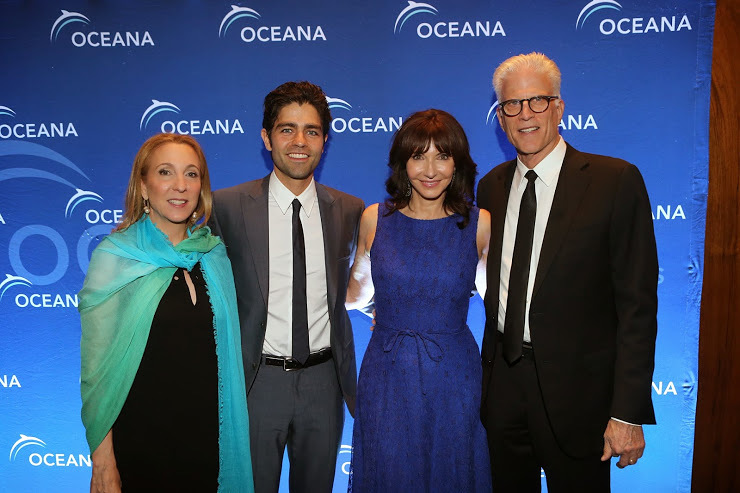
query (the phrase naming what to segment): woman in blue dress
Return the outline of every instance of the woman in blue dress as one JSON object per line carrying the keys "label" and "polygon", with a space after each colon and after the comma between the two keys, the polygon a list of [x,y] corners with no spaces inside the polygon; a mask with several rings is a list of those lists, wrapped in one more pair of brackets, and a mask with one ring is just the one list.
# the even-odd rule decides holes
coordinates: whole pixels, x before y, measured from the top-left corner
{"label": "woman in blue dress", "polygon": [[355,493],[403,491],[479,492],[492,490],[486,433],[480,421],[481,366],[479,349],[466,323],[471,292],[476,288],[483,297],[485,290],[485,265],[490,235],[490,213],[472,206],[476,166],[469,153],[469,145],[462,127],[448,112],[432,109],[413,114],[397,131],[388,157],[391,174],[385,185],[390,197],[384,204],[370,205],[362,216],[357,253],[350,277],[347,298],[347,308],[363,307],[375,296],[376,324],[362,363],[358,385],[349,489]]}

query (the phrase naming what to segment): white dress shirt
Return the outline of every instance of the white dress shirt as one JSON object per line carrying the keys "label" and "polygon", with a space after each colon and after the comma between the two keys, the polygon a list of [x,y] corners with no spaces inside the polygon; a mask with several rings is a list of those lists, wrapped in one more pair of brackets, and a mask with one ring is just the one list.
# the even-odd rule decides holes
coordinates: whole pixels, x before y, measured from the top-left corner
{"label": "white dress shirt", "polygon": [[328,310],[326,272],[322,224],[315,182],[313,179],[308,187],[297,197],[288,188],[284,186],[273,172],[270,176],[268,204],[269,238],[269,280],[268,311],[263,353],[271,355],[287,357],[292,356],[292,296],[293,274],[292,245],[292,201],[296,198],[301,202],[300,217],[305,237],[307,307],[309,334],[309,345],[312,352],[330,347],[330,322]]}
{"label": "white dress shirt", "polygon": [[[538,176],[535,182],[535,190],[537,205],[535,220],[534,234],[527,288],[524,332],[524,341],[530,342],[529,312],[531,300],[542,244],[559,176],[566,150],[566,145],[561,136],[558,144],[534,169]],[[498,330],[503,332],[508,296],[508,287],[521,200],[528,181],[523,177],[529,169],[517,158],[517,162],[508,201],[504,229],[500,274],[499,302],[498,315]]]}

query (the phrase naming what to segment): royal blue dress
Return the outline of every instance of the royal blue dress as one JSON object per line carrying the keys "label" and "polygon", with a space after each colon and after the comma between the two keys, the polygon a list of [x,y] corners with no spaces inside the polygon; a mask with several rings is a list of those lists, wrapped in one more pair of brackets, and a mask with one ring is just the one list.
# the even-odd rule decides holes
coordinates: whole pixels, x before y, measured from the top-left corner
{"label": "royal blue dress", "polygon": [[481,365],[479,349],[466,323],[478,258],[476,239],[478,209],[472,209],[469,225],[462,230],[457,226],[462,217],[456,215],[434,220],[413,219],[397,211],[385,217],[386,207],[380,204],[376,234],[371,251],[372,277],[375,289],[376,325],[362,362],[358,384],[349,488],[350,492],[491,492],[491,477],[487,439],[480,419]]}

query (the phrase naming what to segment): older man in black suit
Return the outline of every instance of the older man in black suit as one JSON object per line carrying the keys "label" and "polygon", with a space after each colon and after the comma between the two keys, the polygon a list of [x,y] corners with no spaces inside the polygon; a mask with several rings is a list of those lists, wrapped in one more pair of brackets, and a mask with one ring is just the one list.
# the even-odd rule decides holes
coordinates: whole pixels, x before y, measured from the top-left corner
{"label": "older man in black suit", "polygon": [[256,493],[278,492],[284,449],[288,447],[291,492],[331,492],[344,419],[343,402],[353,413],[356,387],[356,366],[352,328],[344,306],[350,265],[356,246],[359,222],[364,206],[362,200],[314,182],[314,171],[319,163],[328,134],[331,117],[325,95],[319,87],[307,82],[288,82],[273,90],[265,99],[262,138],[272,157],[273,171],[267,177],[215,192],[211,225],[214,233],[222,237],[233,267],[237,292],[250,422],[250,438]]}
{"label": "older man in black suit", "polygon": [[512,57],[501,64],[493,74],[499,122],[517,152],[517,159],[499,165],[480,180],[477,196],[480,207],[491,211],[491,239],[487,269],[486,322],[482,351],[483,371],[482,418],[488,432],[495,491],[540,491],[540,467],[544,468],[550,492],[609,491],[610,457],[619,457],[619,468],[637,463],[645,447],[642,425],[655,423],[651,394],[656,332],[658,266],[650,205],[642,177],[636,167],[619,159],[579,152],[563,141],[557,130],[565,107],[560,95],[560,71],[552,60],[538,53]]}

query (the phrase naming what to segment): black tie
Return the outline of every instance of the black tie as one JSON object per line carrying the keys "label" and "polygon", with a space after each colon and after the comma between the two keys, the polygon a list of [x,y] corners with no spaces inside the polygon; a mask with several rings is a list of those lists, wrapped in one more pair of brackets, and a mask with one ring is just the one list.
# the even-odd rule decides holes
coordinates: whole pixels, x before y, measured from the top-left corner
{"label": "black tie", "polygon": [[297,198],[292,201],[293,208],[292,225],[293,271],[292,314],[292,358],[304,364],[308,358],[310,351],[309,346],[306,289],[306,268],[305,245],[303,230],[299,214],[301,206],[300,202]]}
{"label": "black tie", "polygon": [[522,347],[524,330],[527,292],[537,204],[535,192],[535,182],[537,175],[534,170],[529,170],[525,176],[528,182],[521,200],[508,287],[508,295],[504,326],[504,344],[503,351],[504,359],[510,364],[518,360],[522,355]]}

